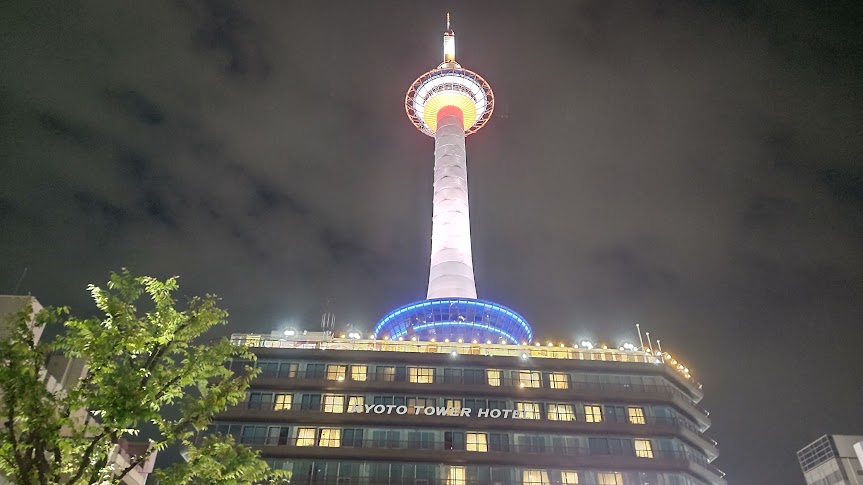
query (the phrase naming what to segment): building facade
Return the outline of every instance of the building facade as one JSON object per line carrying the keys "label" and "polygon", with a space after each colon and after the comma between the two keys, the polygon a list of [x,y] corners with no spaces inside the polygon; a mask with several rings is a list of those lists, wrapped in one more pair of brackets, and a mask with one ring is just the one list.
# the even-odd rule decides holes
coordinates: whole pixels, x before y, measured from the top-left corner
{"label": "building facade", "polygon": [[[56,354],[50,356],[45,364],[46,369],[43,378],[46,388],[53,393],[63,393],[77,385],[87,372],[86,362],[78,358],[71,358]],[[44,308],[35,297],[19,295],[0,295],[0,338],[5,339],[9,337],[6,319],[11,319],[20,311],[29,307],[31,311],[28,326],[33,331],[35,343],[40,341],[44,328],[37,326],[35,320],[35,315]],[[121,438],[110,453],[109,460],[123,469],[128,465],[130,459],[134,454],[142,452],[147,448],[147,442],[130,442],[125,439]],[[135,467],[123,478],[122,483],[126,485],[145,485],[149,474],[152,473],[158,452],[154,451],[145,462]],[[94,419],[87,410],[81,409],[71,413],[71,417],[78,419]],[[0,473],[0,485],[10,485],[10,481]]]}
{"label": "building facade", "polygon": [[[584,341],[576,345],[535,341],[532,328],[523,316],[499,304],[477,299],[471,248],[465,139],[485,125],[495,107],[491,86],[478,74],[462,67],[455,59],[455,36],[447,21],[443,62],[412,82],[405,98],[406,114],[419,131],[434,138],[434,191],[428,298],[390,311],[374,326],[367,340],[354,331],[337,338],[330,332],[300,335],[295,329],[271,335],[237,334],[233,340],[253,347],[261,374],[255,379],[244,403],[221,414],[210,431],[233,435],[239,442],[256,447],[273,467],[290,471],[292,484],[377,485],[724,485],[723,473],[710,463],[718,456],[717,444],[704,433],[711,424],[707,413],[698,406],[703,394],[688,368],[668,353],[654,352],[651,344],[607,346]],[[240,373],[250,362],[234,362],[234,369]]]}
{"label": "building facade", "polygon": [[[723,474],[710,463],[719,455],[714,441],[704,433],[711,421],[700,405],[701,387],[667,360],[639,350],[502,344],[373,340],[245,335],[233,335],[235,342],[253,345],[261,373],[252,385],[246,402],[220,415],[212,431],[233,435],[239,442],[256,447],[273,467],[289,470],[295,484],[380,485],[550,485],[554,484],[629,485],[683,485],[724,484]],[[248,363],[235,362],[238,371]]]}
{"label": "building facade", "polygon": [[863,436],[831,435],[824,435],[796,453],[807,485],[863,485]]}

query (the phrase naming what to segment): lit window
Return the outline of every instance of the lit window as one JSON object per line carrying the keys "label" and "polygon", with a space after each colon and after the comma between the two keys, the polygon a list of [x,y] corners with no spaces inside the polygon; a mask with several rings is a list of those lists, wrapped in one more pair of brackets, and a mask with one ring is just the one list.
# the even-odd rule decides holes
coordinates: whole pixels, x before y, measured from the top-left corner
{"label": "lit window", "polygon": [[423,412],[421,408],[430,407],[436,406],[436,398],[424,398],[420,397],[412,398],[407,398],[407,405],[409,412],[419,414]]}
{"label": "lit window", "polygon": [[543,470],[529,469],[524,469],[523,472],[523,477],[522,481],[523,485],[549,485],[549,481],[547,471]]}
{"label": "lit window", "polygon": [[344,380],[346,377],[347,365],[328,364],[326,371],[326,380]]}
{"label": "lit window", "polygon": [[451,408],[455,410],[455,413],[459,413],[462,407],[462,403],[461,399],[448,399],[444,402],[447,408]]}
{"label": "lit window", "polygon": [[561,481],[562,485],[577,485],[579,482],[578,477],[578,473],[575,471],[561,471]]}
{"label": "lit window", "polygon": [[649,440],[643,439],[635,439],[634,442],[635,453],[637,457],[646,458],[653,458],[653,453],[651,443]]}
{"label": "lit window", "polygon": [[365,396],[350,396],[349,398],[348,405],[348,409],[352,408],[356,406],[363,408],[364,404],[365,404],[364,397]]}
{"label": "lit window", "polygon": [[319,446],[324,447],[341,447],[341,428],[322,428],[320,432]]}
{"label": "lit window", "polygon": [[539,403],[535,402],[516,402],[516,408],[520,413],[523,419],[540,419],[540,407]]}
{"label": "lit window", "polygon": [[501,370],[493,369],[486,370],[488,385],[493,386],[501,386]]}
{"label": "lit window", "polygon": [[354,381],[367,381],[367,373],[368,367],[365,365],[351,365],[351,379]]}
{"label": "lit window", "polygon": [[292,405],[292,394],[278,393],[275,395],[274,406],[274,410],[290,410]]}
{"label": "lit window", "polygon": [[296,446],[315,446],[316,428],[299,428],[297,434],[297,439]]}
{"label": "lit window", "polygon": [[541,387],[541,376],[540,372],[536,371],[518,371],[518,380],[520,387],[524,387],[537,388]]}
{"label": "lit window", "polygon": [[484,452],[488,451],[487,433],[481,433],[467,432],[466,435],[466,450],[469,451]]}
{"label": "lit window", "polygon": [[550,384],[551,388],[556,389],[569,389],[569,384],[568,375],[561,373],[550,373]]}
{"label": "lit window", "polygon": [[598,472],[597,475],[597,481],[598,485],[623,485],[623,480],[622,473],[618,472]]}
{"label": "lit window", "polygon": [[627,407],[628,412],[629,422],[633,424],[645,424],[645,419],[644,412],[643,408],[639,407]]}
{"label": "lit window", "polygon": [[571,421],[575,421],[575,415],[571,405],[567,404],[550,403],[548,406],[548,420]]}
{"label": "lit window", "polygon": [[344,413],[345,401],[345,395],[323,394],[323,412],[332,413]]}
{"label": "lit window", "polygon": [[584,405],[585,413],[585,418],[586,422],[593,423],[599,423],[603,421],[602,412],[601,406],[597,405]]}
{"label": "lit window", "polygon": [[409,381],[412,383],[433,383],[434,379],[434,368],[429,368],[409,367]]}
{"label": "lit window", "polygon": [[446,485],[465,485],[465,466],[450,466],[447,473]]}

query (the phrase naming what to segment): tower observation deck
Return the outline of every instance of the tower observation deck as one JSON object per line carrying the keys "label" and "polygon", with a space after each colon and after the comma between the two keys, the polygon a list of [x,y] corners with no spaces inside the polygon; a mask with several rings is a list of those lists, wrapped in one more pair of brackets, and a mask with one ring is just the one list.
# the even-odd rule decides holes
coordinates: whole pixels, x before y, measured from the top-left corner
{"label": "tower observation deck", "polygon": [[444,43],[443,61],[435,68],[423,74],[412,83],[405,97],[405,108],[409,119],[421,132],[435,138],[434,189],[430,267],[427,300],[403,306],[386,315],[375,327],[374,335],[393,339],[407,338],[504,343],[518,343],[532,340],[532,330],[527,321],[515,312],[498,304],[477,299],[471,245],[465,138],[485,126],[494,109],[494,94],[489,84],[479,74],[464,68],[455,59],[455,35],[451,28],[448,14]]}

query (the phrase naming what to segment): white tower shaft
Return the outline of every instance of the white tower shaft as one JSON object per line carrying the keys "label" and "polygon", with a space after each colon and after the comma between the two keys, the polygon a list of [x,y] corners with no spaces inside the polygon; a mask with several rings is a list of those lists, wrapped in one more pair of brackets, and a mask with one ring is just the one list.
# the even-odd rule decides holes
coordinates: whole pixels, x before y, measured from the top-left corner
{"label": "white tower shaft", "polygon": [[464,124],[462,110],[448,105],[438,112],[435,137],[434,193],[431,259],[429,283],[427,299],[452,297],[476,299],[476,288],[472,263]]}

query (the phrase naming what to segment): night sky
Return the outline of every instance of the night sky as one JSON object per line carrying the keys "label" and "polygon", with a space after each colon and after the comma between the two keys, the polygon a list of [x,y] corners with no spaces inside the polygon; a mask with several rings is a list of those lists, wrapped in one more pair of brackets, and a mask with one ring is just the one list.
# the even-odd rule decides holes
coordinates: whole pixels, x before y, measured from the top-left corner
{"label": "night sky", "polygon": [[636,321],[690,367],[703,385],[721,455],[717,462],[733,485],[803,484],[794,451],[825,433],[863,434],[863,163],[863,9],[858,1],[616,2],[503,3],[499,2],[236,2],[209,0],[125,2],[3,2],[0,15],[0,293],[32,293],[45,305],[71,305],[79,315],[95,312],[84,287],[121,267],[161,277],[179,274],[184,294],[217,293],[232,316],[227,332],[268,332],[291,324],[316,329],[325,300],[331,296],[338,323],[370,328],[388,310],[426,296],[431,223],[433,141],[408,123],[402,103],[411,81],[440,62],[445,13],[452,11],[459,62],[487,78],[496,93],[496,109],[485,129],[467,139],[474,256],[479,295],[520,311],[542,339],[636,341]]}

